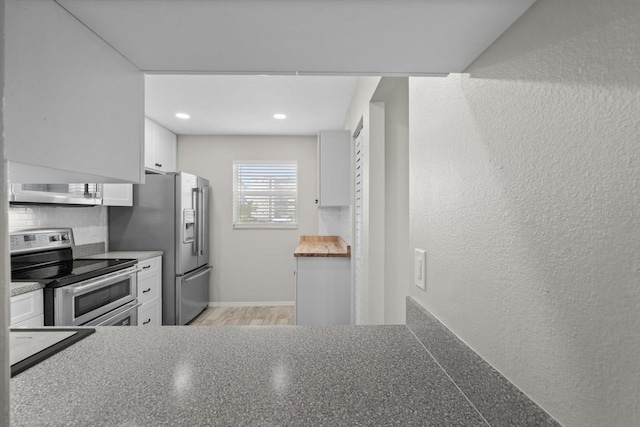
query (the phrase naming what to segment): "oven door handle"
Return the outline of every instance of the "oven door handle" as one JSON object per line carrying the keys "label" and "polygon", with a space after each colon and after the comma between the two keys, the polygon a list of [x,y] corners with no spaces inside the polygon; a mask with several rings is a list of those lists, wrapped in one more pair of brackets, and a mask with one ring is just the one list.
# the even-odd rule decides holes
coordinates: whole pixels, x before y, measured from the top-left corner
{"label": "oven door handle", "polygon": [[72,294],[76,294],[80,293],[85,292],[92,289],[102,287],[106,283],[112,282],[116,282],[120,279],[127,276],[136,275],[135,270],[131,271],[126,271],[128,272],[101,279],[96,281],[88,284],[79,286],[75,286],[71,285],[63,288],[62,289]]}
{"label": "oven door handle", "polygon": [[[137,302],[137,300],[128,303],[108,313],[93,320],[82,325],[83,326],[101,326],[124,314],[131,312],[141,306],[142,304]],[[136,325],[130,325],[133,326],[138,326]]]}

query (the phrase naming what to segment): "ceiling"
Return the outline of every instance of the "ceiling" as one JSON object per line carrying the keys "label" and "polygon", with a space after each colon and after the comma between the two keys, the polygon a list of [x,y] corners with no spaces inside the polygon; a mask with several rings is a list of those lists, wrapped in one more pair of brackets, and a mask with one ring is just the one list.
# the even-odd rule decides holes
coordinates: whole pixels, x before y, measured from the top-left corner
{"label": "ceiling", "polygon": [[[145,80],[145,113],[150,118],[178,134],[229,135],[315,135],[321,129],[342,129],[358,77],[284,76],[259,76],[237,75],[226,76],[210,75],[165,75],[149,74]],[[182,111],[192,117],[183,121],[174,115]],[[277,120],[272,116],[277,113],[286,113],[287,119]]]}
{"label": "ceiling", "polygon": [[[160,123],[179,133],[274,134],[313,133],[328,126],[341,127],[355,83],[354,79],[301,78],[295,76],[374,75],[439,75],[462,71],[520,16],[535,0],[165,0],[54,0],[148,75],[147,113]],[[171,115],[176,108],[189,109],[193,119],[179,123]],[[286,107],[289,118],[279,123],[274,123],[270,112]],[[169,77],[150,74],[206,74],[210,76]]]}

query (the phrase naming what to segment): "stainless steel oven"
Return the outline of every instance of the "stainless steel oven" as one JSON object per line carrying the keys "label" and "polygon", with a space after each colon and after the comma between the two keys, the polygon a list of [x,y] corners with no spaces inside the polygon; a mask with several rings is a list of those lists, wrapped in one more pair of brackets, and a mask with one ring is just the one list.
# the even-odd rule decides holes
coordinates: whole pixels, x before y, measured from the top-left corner
{"label": "stainless steel oven", "polygon": [[[137,305],[137,281],[136,266],[128,268],[94,278],[69,285],[52,289],[53,293],[54,321],[54,326],[69,326],[90,325],[99,319],[108,320],[102,316],[112,316],[120,313],[113,310],[119,309],[125,305],[133,302]],[[137,325],[137,315],[134,320],[131,326]]]}
{"label": "stainless steel oven", "polygon": [[82,326],[138,326],[138,308],[140,305],[137,301],[133,301],[96,319],[85,324]]}
{"label": "stainless steel oven", "polygon": [[11,280],[15,282],[38,282],[44,286],[44,326],[119,325],[137,325],[137,268],[135,259],[85,259],[73,257],[73,233],[70,228],[62,229],[39,229],[14,232],[10,234],[11,262]]}

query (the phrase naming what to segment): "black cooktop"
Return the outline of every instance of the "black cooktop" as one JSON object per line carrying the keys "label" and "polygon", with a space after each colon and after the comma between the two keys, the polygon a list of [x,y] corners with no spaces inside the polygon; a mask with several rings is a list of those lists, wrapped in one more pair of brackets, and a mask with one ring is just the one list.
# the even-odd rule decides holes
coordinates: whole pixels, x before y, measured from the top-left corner
{"label": "black cooktop", "polygon": [[12,256],[12,270],[11,281],[16,282],[38,282],[48,287],[60,287],[86,280],[126,268],[135,265],[137,261],[133,259],[70,259],[66,256],[60,255],[61,251],[55,254],[50,252],[37,254]]}

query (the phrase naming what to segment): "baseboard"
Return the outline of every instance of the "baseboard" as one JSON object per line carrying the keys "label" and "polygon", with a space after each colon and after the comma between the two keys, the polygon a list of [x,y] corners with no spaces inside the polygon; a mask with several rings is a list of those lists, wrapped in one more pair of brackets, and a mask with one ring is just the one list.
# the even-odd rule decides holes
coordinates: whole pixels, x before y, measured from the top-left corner
{"label": "baseboard", "polygon": [[295,301],[259,301],[257,302],[209,302],[209,307],[236,307],[259,306],[295,306]]}
{"label": "baseboard", "polygon": [[491,426],[559,426],[556,421],[505,377],[501,374],[414,299],[407,296],[406,303],[407,326],[426,349]]}

